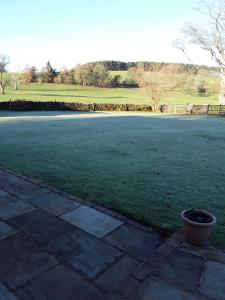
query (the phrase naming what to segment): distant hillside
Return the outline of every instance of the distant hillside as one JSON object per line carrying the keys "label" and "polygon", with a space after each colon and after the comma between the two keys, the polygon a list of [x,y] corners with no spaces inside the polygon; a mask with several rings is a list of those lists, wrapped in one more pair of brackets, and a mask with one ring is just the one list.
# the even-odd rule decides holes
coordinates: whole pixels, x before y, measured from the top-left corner
{"label": "distant hillside", "polygon": [[[92,64],[96,65],[97,64],[101,64],[105,66],[109,71],[126,71],[130,68],[132,67],[136,67],[138,65],[142,65],[144,70],[147,71],[152,71],[150,70],[157,66],[161,67],[169,65],[176,65],[180,66],[183,70],[185,72],[196,72],[196,69],[193,64],[175,63],[155,62],[147,61],[127,62],[112,60],[106,60],[104,61],[96,61],[88,63],[88,64]],[[203,70],[207,70],[217,72],[220,70],[216,67],[210,67],[205,65],[201,65],[200,68]]]}

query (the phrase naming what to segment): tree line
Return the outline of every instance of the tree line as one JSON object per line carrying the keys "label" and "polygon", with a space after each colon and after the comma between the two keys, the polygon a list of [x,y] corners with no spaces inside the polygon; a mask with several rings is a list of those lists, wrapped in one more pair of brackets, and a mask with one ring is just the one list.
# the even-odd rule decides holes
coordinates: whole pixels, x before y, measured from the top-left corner
{"label": "tree line", "polygon": [[[78,65],[71,69],[64,68],[59,71],[56,70],[48,60],[44,68],[39,72],[35,66],[27,67],[24,71],[13,73],[6,75],[7,71],[7,66],[9,65],[9,61],[8,57],[4,55],[0,55],[0,84],[1,92],[5,94],[5,87],[11,83],[14,83],[15,89],[18,89],[19,83],[24,84],[37,83],[41,84],[44,83],[67,84],[76,84],[84,86],[89,86],[109,88],[118,87],[138,87],[138,83],[132,76],[128,76],[124,79],[118,74],[114,74],[110,71],[128,71],[131,69],[136,68],[140,71],[145,72],[158,72],[166,67],[172,66],[178,69],[180,73],[184,73],[188,74],[197,75],[202,72],[218,72],[217,68],[215,67],[200,66],[198,72],[193,64],[172,64],[161,62],[134,62],[110,61],[98,61],[89,63],[82,65]],[[198,88],[203,91],[204,89]]]}
{"label": "tree line", "polygon": [[67,84],[76,84],[85,86],[106,87],[119,87],[119,82],[120,76],[111,74],[102,64],[93,64],[77,65],[75,68],[71,69],[64,68],[59,71],[57,71],[48,60],[45,67],[39,72],[35,66],[28,67],[17,75],[17,79],[20,83],[24,84],[37,83],[41,84],[44,83]]}
{"label": "tree line", "polygon": [[[183,72],[187,72],[191,73],[196,74],[196,66],[195,64],[187,63],[189,64],[181,63],[174,63],[158,62],[144,61],[130,62],[126,62],[114,60],[107,60],[105,61],[97,61],[89,63],[94,65],[98,64],[102,64],[107,70],[112,71],[127,71],[131,68],[134,68],[142,66],[142,70],[145,71],[152,71],[156,68],[160,69],[169,65],[173,65],[179,67]],[[219,71],[219,67],[211,66],[201,65],[198,67],[202,70],[211,71],[215,71],[215,72]]]}

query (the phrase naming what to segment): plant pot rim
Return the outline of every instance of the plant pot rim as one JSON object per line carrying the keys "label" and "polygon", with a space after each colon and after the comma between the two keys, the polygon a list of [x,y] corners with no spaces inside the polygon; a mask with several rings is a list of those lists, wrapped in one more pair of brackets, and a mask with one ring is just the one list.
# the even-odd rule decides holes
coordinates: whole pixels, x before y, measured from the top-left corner
{"label": "plant pot rim", "polygon": [[185,218],[185,214],[186,212],[192,210],[190,209],[186,209],[188,210],[183,210],[181,213],[181,217],[184,222],[194,226],[201,227],[207,227],[215,225],[217,221],[216,217],[212,214],[207,211],[201,210],[196,209],[196,211],[197,211],[203,214],[211,217],[212,219],[212,221],[207,223],[202,223],[196,222],[191,220],[186,217]]}

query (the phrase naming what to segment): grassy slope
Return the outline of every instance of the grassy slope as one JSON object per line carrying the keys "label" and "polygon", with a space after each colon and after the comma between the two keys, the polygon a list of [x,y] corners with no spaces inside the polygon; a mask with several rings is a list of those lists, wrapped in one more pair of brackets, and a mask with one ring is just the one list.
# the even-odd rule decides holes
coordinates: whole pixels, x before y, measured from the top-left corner
{"label": "grassy slope", "polygon": [[214,238],[219,244],[225,244],[224,225],[224,212],[225,208],[224,197],[225,165],[225,142],[224,138],[225,126],[225,118],[151,116],[147,114],[86,114],[45,112],[27,113],[14,113],[0,112],[0,163],[28,175],[36,177],[74,193],[123,212],[145,222],[162,228],[173,229],[180,226],[179,213],[182,209],[196,207],[209,210],[217,216],[219,223]]}
{"label": "grassy slope", "polygon": [[[38,101],[53,101],[76,102],[91,103],[95,102],[102,103],[117,103],[144,104],[148,103],[148,101],[143,94],[139,89],[128,89],[122,88],[110,89],[96,88],[86,87],[71,85],[55,85],[48,84],[44,85],[22,85],[18,91],[16,91],[11,88],[7,89],[5,95],[0,95],[0,101],[8,100],[11,98],[12,100],[21,99],[31,100]],[[202,104],[218,104],[218,95],[207,97],[180,95],[175,94],[166,97],[160,103],[177,104],[185,104],[189,103]]]}

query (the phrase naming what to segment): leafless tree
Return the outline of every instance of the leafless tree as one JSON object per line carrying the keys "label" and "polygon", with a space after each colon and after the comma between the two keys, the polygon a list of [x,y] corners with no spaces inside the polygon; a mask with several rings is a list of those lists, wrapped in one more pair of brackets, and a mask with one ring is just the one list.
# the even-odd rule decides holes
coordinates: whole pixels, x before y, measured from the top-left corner
{"label": "leafless tree", "polygon": [[17,90],[18,90],[19,85],[20,81],[19,80],[20,74],[18,73],[13,73],[12,76],[12,80],[14,84],[14,89]]}
{"label": "leafless tree", "polygon": [[[220,69],[221,73],[220,103],[225,105],[225,0],[200,0],[197,7],[197,11],[203,15],[206,19],[207,23],[202,25],[198,24],[194,24],[190,23],[185,26],[182,31],[184,35],[184,40],[176,40],[175,44],[177,48],[181,50],[186,56],[189,61],[192,62],[188,54],[185,44],[185,42],[198,46],[203,50],[209,53],[213,61],[217,64]],[[196,68],[199,68],[196,64]]]}
{"label": "leafless tree", "polygon": [[161,99],[168,94],[175,88],[176,84],[176,74],[180,71],[176,67],[172,66],[166,66],[162,68],[158,68],[156,65],[156,68],[151,71],[153,72],[146,72],[134,67],[129,70],[131,76],[137,83],[149,101],[152,107],[153,111],[156,111],[157,106],[158,106]]}
{"label": "leafless tree", "polygon": [[9,84],[9,80],[6,78],[4,78],[4,73],[8,72],[7,71],[7,67],[9,64],[9,59],[6,55],[0,54],[0,81],[1,93],[4,94],[5,94],[5,87]]}

